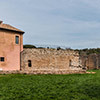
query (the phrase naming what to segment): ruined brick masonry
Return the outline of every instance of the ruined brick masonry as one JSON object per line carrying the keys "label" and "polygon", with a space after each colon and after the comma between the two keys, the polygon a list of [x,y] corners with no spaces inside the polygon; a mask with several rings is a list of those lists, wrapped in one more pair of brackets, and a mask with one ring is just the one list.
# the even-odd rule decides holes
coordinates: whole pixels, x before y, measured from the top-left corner
{"label": "ruined brick masonry", "polygon": [[24,49],[24,50],[21,54],[21,70],[23,71],[33,73],[31,72],[38,73],[52,73],[50,74],[55,73],[57,74],[62,73],[60,74],[67,73],[78,73],[83,71],[81,67],[80,69],[79,53],[72,50],[64,50],[48,49]]}
{"label": "ruined brick masonry", "polygon": [[80,55],[80,56],[82,67],[82,68],[87,69],[100,69],[100,54],[98,54],[94,53],[89,55],[83,54]]}

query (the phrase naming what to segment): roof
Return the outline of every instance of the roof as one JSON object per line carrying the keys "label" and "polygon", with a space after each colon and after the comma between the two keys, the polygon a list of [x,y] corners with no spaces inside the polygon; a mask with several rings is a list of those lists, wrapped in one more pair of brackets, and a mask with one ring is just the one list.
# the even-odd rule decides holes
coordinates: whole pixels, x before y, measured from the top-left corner
{"label": "roof", "polygon": [[14,27],[8,24],[4,24],[1,20],[0,23],[0,29],[12,31],[22,33],[23,35],[24,31],[21,31],[21,30]]}

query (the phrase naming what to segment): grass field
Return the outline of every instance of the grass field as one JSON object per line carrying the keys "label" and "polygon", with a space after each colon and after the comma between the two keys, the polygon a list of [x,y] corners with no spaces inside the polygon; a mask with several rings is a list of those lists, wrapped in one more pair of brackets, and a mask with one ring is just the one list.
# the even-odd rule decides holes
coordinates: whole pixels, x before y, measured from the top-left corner
{"label": "grass field", "polygon": [[63,75],[20,75],[16,74],[8,75],[0,75],[0,100],[100,100],[100,70],[95,70],[96,74],[81,74]]}

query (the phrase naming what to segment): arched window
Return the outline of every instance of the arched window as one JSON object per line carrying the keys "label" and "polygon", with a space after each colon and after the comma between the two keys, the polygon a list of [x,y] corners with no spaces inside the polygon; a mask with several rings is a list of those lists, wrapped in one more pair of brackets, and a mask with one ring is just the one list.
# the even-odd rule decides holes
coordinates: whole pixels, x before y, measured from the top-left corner
{"label": "arched window", "polygon": [[32,67],[32,64],[31,60],[28,60],[28,67]]}

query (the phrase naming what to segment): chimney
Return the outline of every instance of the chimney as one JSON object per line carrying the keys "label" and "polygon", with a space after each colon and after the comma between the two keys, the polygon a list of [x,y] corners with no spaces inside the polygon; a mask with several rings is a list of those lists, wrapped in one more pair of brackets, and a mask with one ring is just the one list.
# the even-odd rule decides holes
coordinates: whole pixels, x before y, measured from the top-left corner
{"label": "chimney", "polygon": [[2,22],[4,21],[0,21],[0,24],[4,23]]}

